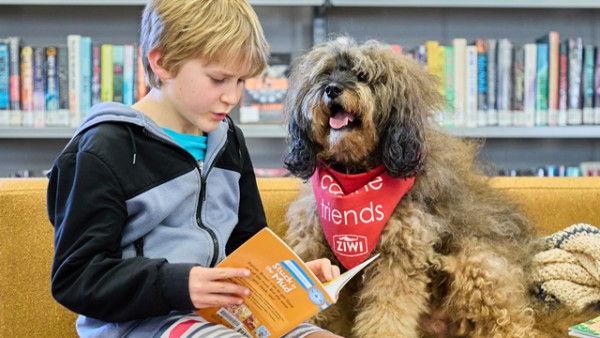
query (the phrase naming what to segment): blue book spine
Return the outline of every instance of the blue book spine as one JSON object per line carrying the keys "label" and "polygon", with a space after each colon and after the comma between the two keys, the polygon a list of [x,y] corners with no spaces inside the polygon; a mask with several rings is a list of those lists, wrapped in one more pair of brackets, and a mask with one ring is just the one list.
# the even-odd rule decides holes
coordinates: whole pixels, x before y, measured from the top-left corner
{"label": "blue book spine", "polygon": [[82,119],[89,111],[91,107],[92,97],[92,41],[90,37],[86,36],[82,36],[80,45],[81,53],[81,61],[80,65],[81,69],[80,100],[80,113]]}
{"label": "blue book spine", "polygon": [[0,110],[5,110],[9,109],[9,80],[10,76],[9,71],[9,52],[7,43],[4,41],[0,41]]}
{"label": "blue book spine", "polygon": [[[57,48],[50,46],[46,48],[46,79],[47,77],[46,86],[46,111],[55,111],[59,109],[59,89],[58,78],[57,55]],[[49,122],[56,123],[56,121],[51,119]]]}

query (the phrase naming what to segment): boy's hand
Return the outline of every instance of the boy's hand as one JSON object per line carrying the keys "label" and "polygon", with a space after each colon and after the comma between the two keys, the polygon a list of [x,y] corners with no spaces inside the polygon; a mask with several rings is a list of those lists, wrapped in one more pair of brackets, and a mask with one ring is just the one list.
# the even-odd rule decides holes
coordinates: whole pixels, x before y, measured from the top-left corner
{"label": "boy's hand", "polygon": [[312,261],[306,262],[307,267],[314,273],[321,282],[326,282],[338,277],[340,274],[340,270],[338,266],[332,265],[330,260],[326,258],[322,258]]}
{"label": "boy's hand", "polygon": [[197,266],[190,269],[189,284],[189,291],[191,300],[196,309],[211,307],[225,307],[242,303],[242,298],[234,295],[249,295],[249,289],[226,280],[226,279],[236,277],[246,277],[250,276],[250,270],[239,268],[206,268]]}

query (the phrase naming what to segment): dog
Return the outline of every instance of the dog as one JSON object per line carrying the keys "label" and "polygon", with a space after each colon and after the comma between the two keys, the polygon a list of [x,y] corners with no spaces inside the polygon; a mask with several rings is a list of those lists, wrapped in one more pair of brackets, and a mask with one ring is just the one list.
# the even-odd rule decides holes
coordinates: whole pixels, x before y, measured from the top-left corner
{"label": "dog", "polygon": [[531,272],[531,257],[542,248],[532,223],[521,212],[517,203],[490,186],[477,157],[483,142],[453,136],[442,129],[434,118],[446,105],[437,80],[420,64],[406,56],[398,54],[373,39],[360,45],[351,39],[325,41],[292,62],[289,78],[289,87],[284,106],[289,148],[284,157],[284,166],[290,173],[306,182],[299,196],[288,208],[286,241],[304,260],[325,257],[346,270],[377,253],[381,255],[343,288],[337,303],[312,319],[315,323],[345,337],[487,337],[564,337],[571,322],[565,323],[566,313],[538,300],[532,291]]}

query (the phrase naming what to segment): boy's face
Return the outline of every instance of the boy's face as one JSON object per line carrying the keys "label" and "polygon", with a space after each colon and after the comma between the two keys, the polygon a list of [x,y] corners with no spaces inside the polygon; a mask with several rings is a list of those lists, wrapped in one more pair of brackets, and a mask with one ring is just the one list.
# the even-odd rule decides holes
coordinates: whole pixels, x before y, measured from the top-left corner
{"label": "boy's face", "polygon": [[223,65],[215,63],[206,63],[196,58],[187,61],[183,64],[176,76],[164,80],[161,90],[167,97],[175,111],[174,119],[180,119],[179,123],[183,129],[182,133],[195,128],[206,133],[213,131],[240,100],[242,93],[244,81],[250,72],[249,67],[241,67],[237,65]]}

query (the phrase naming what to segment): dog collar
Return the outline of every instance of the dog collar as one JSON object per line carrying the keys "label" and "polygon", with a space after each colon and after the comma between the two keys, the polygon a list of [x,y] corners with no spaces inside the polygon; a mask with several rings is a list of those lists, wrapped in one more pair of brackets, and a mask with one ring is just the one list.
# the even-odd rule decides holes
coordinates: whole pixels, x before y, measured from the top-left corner
{"label": "dog collar", "polygon": [[405,178],[393,178],[387,175],[383,164],[373,170],[359,174],[351,175],[341,173],[329,168],[318,167],[311,179],[314,194],[316,199],[320,221],[326,238],[332,250],[339,261],[346,269],[350,269],[367,259],[377,244],[380,235],[384,227],[398,203],[414,184],[415,177]]}

